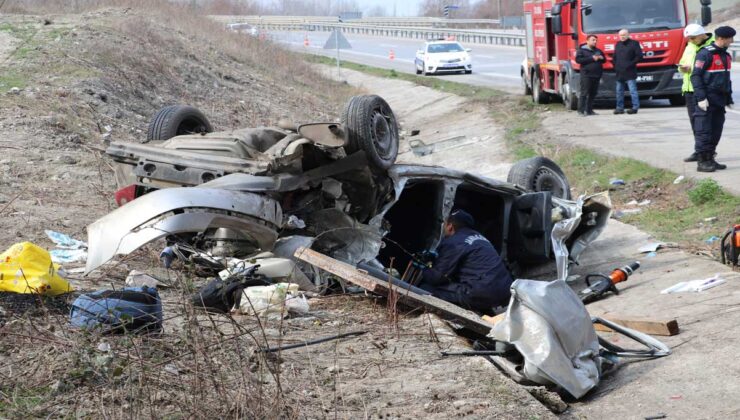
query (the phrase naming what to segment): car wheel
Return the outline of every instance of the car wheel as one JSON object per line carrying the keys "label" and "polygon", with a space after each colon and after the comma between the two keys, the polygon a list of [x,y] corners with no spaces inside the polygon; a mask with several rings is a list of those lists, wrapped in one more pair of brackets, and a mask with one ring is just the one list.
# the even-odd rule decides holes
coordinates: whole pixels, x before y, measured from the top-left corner
{"label": "car wheel", "polygon": [[556,163],[549,159],[544,157],[535,157],[522,160],[513,165],[508,174],[507,181],[510,183],[516,184],[530,191],[538,192],[547,191],[551,191],[553,196],[564,199],[571,199],[570,186],[567,178],[560,167]]}
{"label": "car wheel", "polygon": [[422,66],[422,74],[423,76],[427,76],[431,74],[426,70],[426,65],[423,61]]}
{"label": "car wheel", "polygon": [[417,64],[415,62],[415,69],[416,75],[418,75],[422,74],[422,70],[420,69],[419,68]]}
{"label": "car wheel", "polygon": [[397,121],[390,107],[385,100],[376,95],[353,96],[345,107],[342,117],[342,123],[346,131],[347,139],[345,151],[350,154],[360,150],[364,151],[370,165],[375,168],[383,170],[387,169],[395,162],[398,152],[399,141]]}
{"label": "car wheel", "polygon": [[472,70],[465,70],[465,74],[472,74]]}
{"label": "car wheel", "polygon": [[199,133],[206,133],[213,132],[213,128],[211,124],[203,113],[195,107],[184,105],[172,105],[161,109],[153,117],[149,125],[147,135],[147,141],[156,140],[166,140],[179,135]]}

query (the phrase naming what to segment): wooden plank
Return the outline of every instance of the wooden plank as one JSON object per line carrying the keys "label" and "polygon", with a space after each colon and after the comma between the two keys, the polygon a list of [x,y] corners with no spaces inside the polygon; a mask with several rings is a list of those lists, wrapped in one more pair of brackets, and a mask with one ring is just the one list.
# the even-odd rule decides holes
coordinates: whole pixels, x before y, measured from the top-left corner
{"label": "wooden plank", "polygon": [[[637,319],[632,319],[616,316],[601,316],[599,317],[615,323],[650,335],[667,336],[672,336],[679,333],[678,323],[675,319],[669,320]],[[494,317],[484,315],[482,319],[492,325],[504,320],[505,312]],[[605,326],[600,324],[594,324],[595,330],[603,332],[612,332],[612,330]]]}
{"label": "wooden plank", "polygon": [[[431,312],[435,313],[444,319],[460,324],[467,328],[480,334],[487,335],[490,331],[492,325],[484,321],[475,313],[430,295],[420,295],[404,289],[393,287],[394,292],[398,293],[398,299],[405,304],[414,307],[423,307]],[[318,268],[333,274],[349,282],[357,285],[371,292],[386,295],[390,292],[391,284],[386,281],[381,280],[367,274],[350,265],[309,249],[300,248],[294,253],[295,257]]]}
{"label": "wooden plank", "polygon": [[[679,327],[676,319],[666,320],[624,318],[617,316],[610,315],[608,316],[601,316],[599,317],[615,323],[647,334],[661,336],[671,336],[679,334]],[[611,332],[612,330],[600,324],[594,324],[596,331]]]}

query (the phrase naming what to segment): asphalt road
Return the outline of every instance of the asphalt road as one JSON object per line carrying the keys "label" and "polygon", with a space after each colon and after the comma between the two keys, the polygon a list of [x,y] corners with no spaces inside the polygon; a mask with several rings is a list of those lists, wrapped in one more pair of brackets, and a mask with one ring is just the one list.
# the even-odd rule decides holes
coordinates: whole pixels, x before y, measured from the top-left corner
{"label": "asphalt road", "polygon": [[[471,55],[473,59],[473,75],[449,74],[429,77],[438,77],[474,85],[494,87],[513,92],[517,91],[520,85],[519,69],[525,54],[522,47],[488,46],[469,44],[464,47],[472,49]],[[396,39],[350,34],[344,34],[353,49],[340,50],[340,60],[345,59],[357,63],[409,73],[415,73],[414,59],[416,51],[423,45],[423,40]],[[293,49],[334,57],[337,50],[324,50],[323,47],[330,36],[330,32],[270,32],[271,37],[275,40],[288,45]],[[309,46],[304,48],[304,36],[308,36]],[[395,55],[395,59],[389,59],[391,49]]]}
{"label": "asphalt road", "polygon": [[[472,44],[463,44],[464,47],[472,49],[471,54],[473,61],[473,75],[449,74],[429,77],[437,77],[473,85],[492,87],[515,93],[521,92],[520,68],[525,52],[523,47],[491,46]],[[357,63],[409,73],[415,73],[414,59],[416,51],[423,45],[423,40],[398,39],[351,34],[344,34],[352,48],[340,51],[340,59],[346,59]],[[327,32],[271,32],[270,36],[276,41],[289,45],[292,49],[334,57],[337,50],[324,50],[323,47],[331,33]],[[645,102],[646,107],[669,107],[667,100]],[[740,120],[740,110],[730,110],[727,117]],[[740,66],[736,66],[733,72],[733,79],[740,82]],[[735,101],[740,108],[740,87],[732,94]],[[309,47],[304,46],[304,36],[309,38]],[[395,60],[388,59],[391,49],[395,55]]]}

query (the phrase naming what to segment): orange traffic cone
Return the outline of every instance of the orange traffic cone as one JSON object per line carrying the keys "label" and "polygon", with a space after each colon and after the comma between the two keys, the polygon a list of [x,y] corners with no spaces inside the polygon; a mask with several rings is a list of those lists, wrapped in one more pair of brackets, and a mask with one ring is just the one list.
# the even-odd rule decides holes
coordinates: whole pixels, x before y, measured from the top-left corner
{"label": "orange traffic cone", "polygon": [[392,48],[389,52],[389,58],[390,60],[394,60],[395,58],[395,54],[393,49]]}
{"label": "orange traffic cone", "polygon": [[304,47],[308,47],[310,44],[309,40],[308,35],[305,35],[304,40],[304,44],[303,42]]}

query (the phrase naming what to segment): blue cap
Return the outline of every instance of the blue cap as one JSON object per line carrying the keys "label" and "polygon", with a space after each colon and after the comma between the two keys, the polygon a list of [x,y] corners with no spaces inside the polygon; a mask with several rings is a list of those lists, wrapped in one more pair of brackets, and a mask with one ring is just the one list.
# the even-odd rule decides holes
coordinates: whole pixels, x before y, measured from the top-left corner
{"label": "blue cap", "polygon": [[725,38],[732,38],[736,35],[736,31],[734,28],[727,26],[721,26],[723,27],[718,27],[715,31],[715,35],[716,37]]}
{"label": "blue cap", "polygon": [[453,221],[461,225],[472,228],[475,224],[474,217],[467,212],[463,210],[453,210],[449,216],[448,221],[453,222]]}

